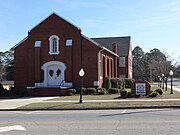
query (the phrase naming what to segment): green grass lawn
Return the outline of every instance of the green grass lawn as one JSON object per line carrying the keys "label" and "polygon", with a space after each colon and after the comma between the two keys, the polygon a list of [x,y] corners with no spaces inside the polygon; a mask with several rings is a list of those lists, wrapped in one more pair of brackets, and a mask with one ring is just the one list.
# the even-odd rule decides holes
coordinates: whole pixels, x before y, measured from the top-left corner
{"label": "green grass lawn", "polygon": [[85,102],[81,104],[72,102],[70,103],[58,102],[48,103],[50,102],[44,103],[45,102],[35,103],[31,104],[17,108],[18,109],[46,109],[50,110],[57,109],[106,109],[121,108],[125,108],[129,107],[133,108],[148,107],[154,107],[158,108],[159,106],[163,107],[164,106],[168,107],[173,106],[179,106],[180,108],[180,101],[160,101],[148,102],[142,101],[140,102],[134,101],[132,102],[95,102],[89,103]]}
{"label": "green grass lawn", "polygon": [[[164,88],[163,93],[164,94],[158,97],[156,98],[169,99],[180,99],[180,92],[174,91],[173,90],[173,94],[170,94],[170,89],[168,88],[166,92]],[[151,85],[151,90],[154,90],[158,88],[158,86],[156,85]]]}
{"label": "green grass lawn", "polygon": [[[78,103],[79,99],[79,95],[67,96],[61,96],[57,98],[54,98],[46,101],[52,101],[54,102],[43,102],[35,103],[20,107],[21,108],[16,108],[19,109],[61,109],[88,109],[92,108],[95,109],[99,109],[104,108],[102,109],[115,108],[124,108],[128,107],[135,108],[142,107],[147,106],[145,107],[152,106],[150,107],[155,106],[155,107],[162,106],[180,106],[180,101],[156,101],[148,102],[143,100],[148,99],[180,99],[180,92],[178,92],[174,91],[174,94],[170,94],[170,89],[166,90],[168,91],[163,90],[163,95],[161,95],[157,97],[152,98],[148,97],[134,98],[126,98],[124,99],[134,100],[132,101],[122,101],[124,98],[120,98],[120,94],[116,94],[98,95],[83,95],[83,100],[116,100],[118,101],[116,102],[94,102],[88,103],[90,102],[85,102],[82,104],[80,104]],[[154,90],[158,88],[156,85],[152,85],[151,90]],[[76,102],[69,102],[71,103],[65,102],[57,102],[60,101],[69,101],[67,100],[78,101]],[[140,101],[134,101],[135,100],[142,100]],[[122,99],[119,102],[118,100]]]}
{"label": "green grass lawn", "polygon": [[[115,100],[122,99],[121,97],[120,99],[120,94],[118,93],[119,94],[115,94],[99,95],[83,95],[83,99],[86,100]],[[180,92],[178,92],[174,91],[174,94],[170,94],[170,89],[167,89],[167,91],[163,90],[163,95],[161,95],[157,97],[154,98],[163,99],[176,99],[178,98],[179,100],[180,96]],[[49,100],[50,101],[60,101],[73,100],[77,100],[75,101],[79,100],[79,95],[75,94],[77,95],[69,96],[60,96],[60,97]],[[154,90],[158,88],[157,85],[152,85],[151,88],[151,90]],[[128,99],[140,99],[138,98],[125,98]],[[147,99],[147,97],[142,98],[141,96],[141,99]],[[127,89],[127,91],[130,91],[130,89]],[[149,100],[149,97],[148,98]]]}

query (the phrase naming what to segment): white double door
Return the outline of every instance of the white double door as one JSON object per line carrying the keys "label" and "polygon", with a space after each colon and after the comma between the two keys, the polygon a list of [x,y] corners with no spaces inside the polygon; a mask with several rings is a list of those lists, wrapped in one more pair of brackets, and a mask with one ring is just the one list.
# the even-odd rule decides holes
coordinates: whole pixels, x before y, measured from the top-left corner
{"label": "white double door", "polygon": [[60,86],[62,83],[64,79],[63,73],[64,74],[63,72],[62,74],[62,69],[60,65],[49,65],[47,69],[48,73],[47,71],[48,76],[47,74],[48,79],[47,82],[49,86]]}

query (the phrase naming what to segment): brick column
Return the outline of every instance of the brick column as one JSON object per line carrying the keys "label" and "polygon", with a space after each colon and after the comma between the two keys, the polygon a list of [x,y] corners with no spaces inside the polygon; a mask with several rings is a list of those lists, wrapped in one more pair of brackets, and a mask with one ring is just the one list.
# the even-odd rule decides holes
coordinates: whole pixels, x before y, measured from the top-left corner
{"label": "brick column", "polygon": [[35,83],[40,83],[41,79],[41,65],[40,61],[41,61],[40,55],[41,47],[41,41],[35,41],[35,46],[34,44],[35,50]]}
{"label": "brick column", "polygon": [[73,68],[72,61],[73,60],[72,55],[72,46],[66,46],[66,63],[65,63],[67,67],[68,67],[66,72],[65,73],[65,81],[68,82],[72,82],[72,78],[73,80],[72,76],[72,72]]}

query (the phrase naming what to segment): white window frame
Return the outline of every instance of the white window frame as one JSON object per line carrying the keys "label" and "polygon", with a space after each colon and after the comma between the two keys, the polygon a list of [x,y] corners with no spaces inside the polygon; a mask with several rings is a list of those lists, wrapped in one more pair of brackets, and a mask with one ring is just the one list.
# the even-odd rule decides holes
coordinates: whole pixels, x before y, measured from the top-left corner
{"label": "white window frame", "polygon": [[126,57],[119,57],[119,67],[126,67]]}
{"label": "white window frame", "polygon": [[41,41],[35,41],[34,47],[41,47]]}
{"label": "white window frame", "polygon": [[[52,55],[58,55],[59,53],[59,37],[56,35],[52,35],[49,39],[49,54]],[[53,48],[53,40],[56,39],[57,43],[56,41],[57,44],[56,49],[54,50],[56,50],[54,53]]]}
{"label": "white window frame", "polygon": [[66,46],[72,46],[72,39],[67,39],[66,42]]}

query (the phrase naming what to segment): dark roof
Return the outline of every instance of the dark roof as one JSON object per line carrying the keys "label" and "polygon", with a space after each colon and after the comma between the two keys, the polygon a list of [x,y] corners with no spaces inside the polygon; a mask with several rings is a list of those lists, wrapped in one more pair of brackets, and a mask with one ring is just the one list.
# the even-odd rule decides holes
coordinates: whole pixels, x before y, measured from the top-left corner
{"label": "dark roof", "polygon": [[90,38],[93,40],[103,46],[112,51],[113,51],[113,44],[117,44],[117,54],[120,56],[128,56],[129,54],[129,49],[132,49],[130,48],[131,46],[131,37],[129,36],[125,37],[112,37],[96,38]]}

